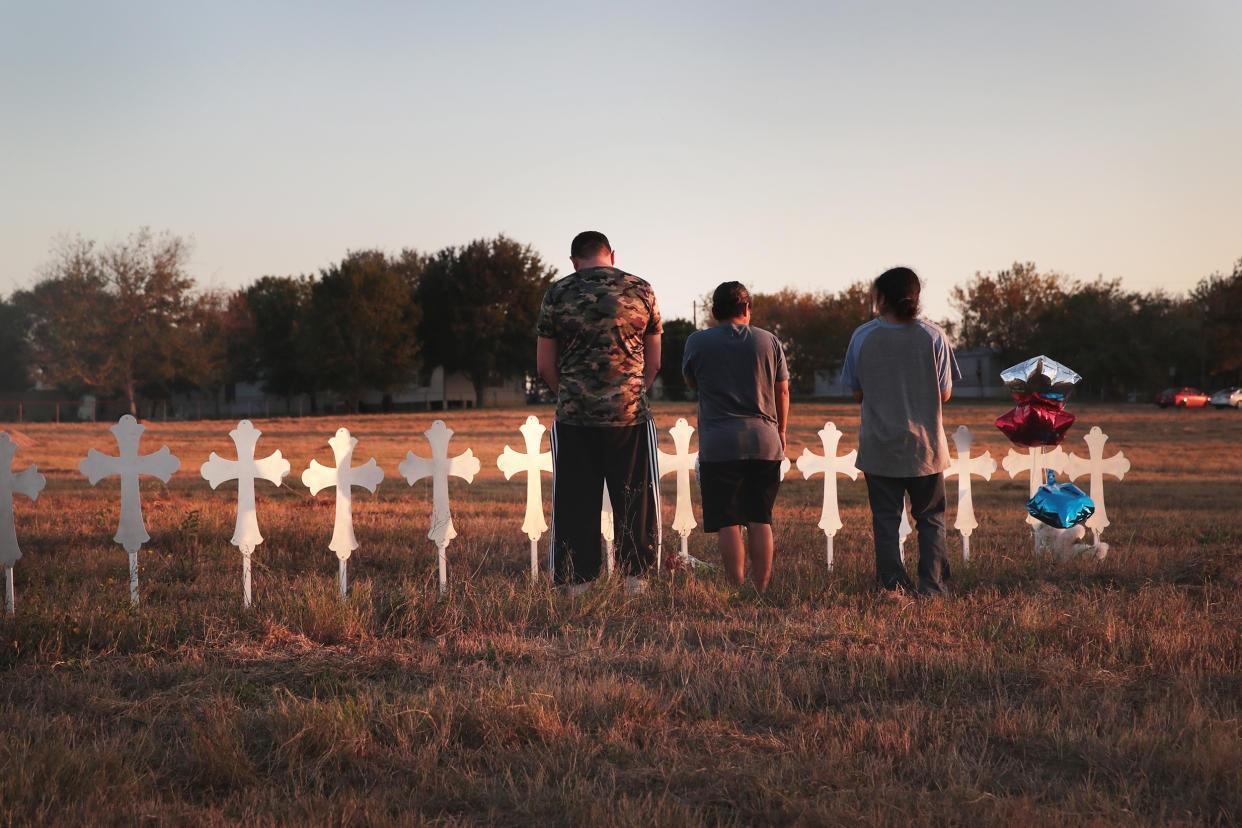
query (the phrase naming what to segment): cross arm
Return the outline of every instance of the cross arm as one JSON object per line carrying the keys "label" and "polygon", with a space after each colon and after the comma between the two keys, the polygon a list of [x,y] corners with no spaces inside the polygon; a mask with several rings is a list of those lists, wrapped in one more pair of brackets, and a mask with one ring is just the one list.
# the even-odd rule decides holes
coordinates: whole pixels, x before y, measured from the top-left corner
{"label": "cross arm", "polygon": [[364,464],[353,469],[351,475],[351,484],[362,487],[373,493],[384,478],[384,473],[373,457]]}
{"label": "cross arm", "polygon": [[79,466],[80,473],[87,477],[91,485],[95,485],[102,479],[117,473],[111,461],[116,459],[100,452],[94,448],[90,448],[87,457],[80,461]]}
{"label": "cross arm", "polygon": [[[474,456],[471,449],[467,449],[464,453],[452,459],[449,465],[449,474],[465,480],[468,483],[472,482],[474,477],[481,469],[481,460]],[[547,459],[550,465],[550,452]]]}
{"label": "cross arm", "polygon": [[200,469],[200,474],[210,485],[212,489],[216,489],[220,484],[237,476],[236,467],[238,463],[220,457],[217,453],[212,452],[207,462],[203,463]]}
{"label": "cross arm", "polygon": [[308,467],[301,475],[301,481],[310,491],[311,495],[316,495],[325,488],[335,485],[337,481],[336,469],[324,466],[313,458]]}
{"label": "cross arm", "polygon": [[37,471],[36,465],[33,464],[13,477],[13,490],[25,495],[35,501],[46,485],[46,477]]}
{"label": "cross arm", "polygon": [[265,458],[254,463],[258,476],[278,486],[282,485],[283,478],[291,472],[291,465],[289,460],[283,457],[279,450]]}
{"label": "cross arm", "polygon": [[143,473],[153,476],[167,483],[171,477],[180,467],[180,459],[173,455],[167,446],[163,446],[156,452],[141,458],[144,465]]}

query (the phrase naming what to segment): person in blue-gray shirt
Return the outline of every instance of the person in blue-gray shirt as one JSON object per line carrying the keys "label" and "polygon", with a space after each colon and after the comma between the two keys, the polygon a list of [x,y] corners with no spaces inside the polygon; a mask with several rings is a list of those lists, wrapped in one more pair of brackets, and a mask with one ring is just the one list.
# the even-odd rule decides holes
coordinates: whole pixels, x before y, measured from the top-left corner
{"label": "person in blue-gray shirt", "polygon": [[[735,587],[743,584],[745,557],[750,559],[752,580],[760,594],[768,587],[773,559],[772,510],[780,484],[789,404],[789,377],[783,350],[775,335],[751,325],[750,294],[738,281],[721,284],[714,292],[712,312],[718,325],[692,334],[686,342],[681,370],[689,386],[698,390],[699,472],[705,532],[716,533],[726,573]],[[748,533],[743,544],[742,526]]]}
{"label": "person in blue-gray shirt", "polygon": [[914,592],[914,586],[902,563],[899,544],[899,526],[906,493],[910,498],[919,544],[919,594],[932,597],[943,595],[949,574],[945,520],[946,499],[943,472],[951,462],[942,420],[942,403],[950,399],[953,381],[961,377],[953,352],[941,328],[918,317],[921,284],[917,275],[907,267],[889,269],[874,281],[874,298],[879,317],[857,328],[846,352],[842,381],[862,405],[857,467],[865,476],[872,515],[879,596],[897,590]]}

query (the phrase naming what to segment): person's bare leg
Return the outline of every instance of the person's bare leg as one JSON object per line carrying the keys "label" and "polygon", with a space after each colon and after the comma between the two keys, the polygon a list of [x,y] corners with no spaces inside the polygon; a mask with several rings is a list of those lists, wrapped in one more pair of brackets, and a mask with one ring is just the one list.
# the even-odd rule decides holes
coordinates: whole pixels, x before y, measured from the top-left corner
{"label": "person's bare leg", "polygon": [[744,578],[744,567],[745,557],[741,526],[735,526],[721,527],[718,532],[718,542],[725,571],[729,579],[734,586],[741,586]]}
{"label": "person's bare leg", "polygon": [[767,588],[772,571],[774,546],[772,529],[770,524],[760,523],[749,523],[747,544],[751,568],[751,575],[757,591],[763,593]]}

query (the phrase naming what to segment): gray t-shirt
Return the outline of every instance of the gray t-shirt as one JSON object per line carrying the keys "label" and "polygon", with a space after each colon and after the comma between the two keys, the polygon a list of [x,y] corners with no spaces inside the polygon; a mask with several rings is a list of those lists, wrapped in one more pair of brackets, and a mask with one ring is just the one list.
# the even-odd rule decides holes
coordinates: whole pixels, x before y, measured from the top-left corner
{"label": "gray t-shirt", "polygon": [[953,353],[940,327],[921,319],[904,324],[890,324],[877,319],[860,326],[853,334],[845,359],[842,381],[846,386],[863,392],[857,468],[863,472],[890,477],[921,477],[945,471],[950,460],[942,419],[941,394],[952,389],[952,382],[961,376]]}
{"label": "gray t-shirt", "polygon": [[687,339],[682,365],[683,375],[698,387],[699,456],[704,463],[743,459],[780,460],[783,456],[777,421],[775,383],[789,380],[783,348],[774,335],[762,329],[747,325],[721,323],[712,328],[695,332]]}

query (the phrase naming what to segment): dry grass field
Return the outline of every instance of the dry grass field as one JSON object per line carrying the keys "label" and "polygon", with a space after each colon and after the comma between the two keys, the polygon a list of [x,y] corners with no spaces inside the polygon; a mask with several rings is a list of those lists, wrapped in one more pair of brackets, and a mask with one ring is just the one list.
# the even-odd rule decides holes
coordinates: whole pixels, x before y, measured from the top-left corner
{"label": "dry grass field", "polygon": [[[263,544],[254,555],[254,607],[241,606],[240,555],[231,545],[236,485],[212,491],[198,472],[211,451],[233,457],[228,422],[148,423],[144,452],[167,444],[183,463],[169,484],[143,480],[144,509],[152,541],[140,552],[142,604],[129,607],[126,552],[111,541],[120,505],[115,477],[91,488],[76,467],[90,446],[116,453],[107,424],[5,426],[21,443],[16,465],[37,464],[49,481],[37,504],[14,498],[23,559],[16,566],[17,614],[0,620],[0,822],[7,824],[574,824],[618,825],[773,824],[1232,824],[1242,809],[1242,411],[1177,411],[1073,402],[1078,419],[1065,448],[1085,455],[1082,434],[1098,424],[1134,464],[1125,482],[1107,481],[1110,555],[1101,562],[1036,559],[1023,517],[1027,482],[1001,473],[974,486],[978,520],[969,567],[960,565],[960,540],[952,531],[953,595],[943,602],[875,601],[865,483],[839,477],[844,528],[836,536],[836,569],[826,573],[818,521],[822,482],[790,473],[777,504],[777,567],[767,596],[732,589],[720,574],[661,576],[638,598],[607,581],[577,600],[528,579],[529,543],[521,531],[525,486],[502,478],[495,461],[529,412],[550,424],[550,410],[456,411],[441,415],[455,432],[452,455],[471,447],[484,466],[473,484],[450,483],[457,538],[449,547],[449,592],[437,591],[436,550],[427,539],[431,485],[408,486],[396,471],[408,448],[425,456],[432,414],[261,421],[260,456],[279,448],[294,465],[286,488],[257,483]],[[355,463],[374,456],[387,475],[375,496],[359,490],[353,502],[360,548],[349,562],[351,596],[338,601],[331,490],[312,499],[298,478],[312,457],[332,465],[327,440],[340,424],[360,438]],[[857,408],[842,404],[796,405],[788,455],[796,458],[827,419],[843,430],[842,452],[856,446]],[[997,459],[1010,447],[990,422],[1008,406],[955,401],[945,408],[948,429],[964,423]],[[694,417],[690,405],[665,405],[657,411],[665,451],[676,416]],[[695,534],[691,554],[716,561],[710,538]],[[665,478],[665,521],[672,521],[672,482]]]}

